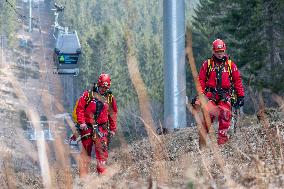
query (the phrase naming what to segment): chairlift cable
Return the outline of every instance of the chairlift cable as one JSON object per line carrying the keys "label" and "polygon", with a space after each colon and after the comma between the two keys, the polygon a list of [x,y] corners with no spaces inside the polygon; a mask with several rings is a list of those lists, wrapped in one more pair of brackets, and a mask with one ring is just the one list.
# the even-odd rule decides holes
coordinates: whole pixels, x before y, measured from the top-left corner
{"label": "chairlift cable", "polygon": [[20,21],[18,22],[22,24],[22,31],[23,39],[25,43],[24,49],[23,53],[24,52],[23,60],[24,68],[24,88],[27,89],[27,84],[26,86],[27,82],[27,77],[26,62],[26,54],[27,56],[26,52],[27,44],[27,40],[25,36],[25,29],[24,31],[25,21],[27,20],[21,19],[21,23]]}
{"label": "chairlift cable", "polygon": [[[46,71],[45,80],[43,81],[46,81],[42,83],[41,92],[37,105],[36,104],[37,110],[39,106],[42,99],[43,93],[43,89],[46,84],[47,79],[49,79],[49,75],[48,73],[46,59],[45,48],[43,40],[43,36],[42,32],[41,33],[40,31],[40,35],[42,48],[42,52],[44,61],[45,71]],[[39,28],[41,32],[42,30],[42,29],[41,25],[42,26],[40,13],[40,9],[38,6],[38,14],[39,18],[38,16],[39,24]],[[49,86],[47,82],[48,92],[49,90]]]}
{"label": "chairlift cable", "polygon": [[[26,17],[17,12],[11,3],[7,0],[6,1],[15,12],[19,17],[20,15],[20,20],[16,20],[20,23],[22,23],[23,38],[25,42],[24,56],[23,58],[24,68],[24,72],[25,76],[24,79],[24,83],[25,89],[27,89],[26,85],[27,81],[27,77],[26,62],[26,56],[27,58],[26,50],[27,40],[25,36],[25,32],[24,27],[27,20],[26,20],[22,18],[26,18]],[[43,51],[45,67],[47,67],[46,64],[46,60],[45,47],[43,41],[43,37],[42,33],[40,33],[41,37],[41,42]],[[41,95],[39,101],[40,102],[42,97],[43,91],[42,89]],[[39,25],[41,31],[41,23],[39,18]],[[31,53],[30,57],[32,63],[32,54],[34,53]],[[48,76],[48,72],[46,75],[45,82]],[[38,105],[36,106],[37,110],[39,106],[39,102]],[[38,8],[39,14],[40,17],[40,12]],[[52,109],[52,105],[51,103],[51,107]],[[32,50],[33,52],[33,49]],[[49,85],[48,86],[49,88]]]}
{"label": "chairlift cable", "polygon": [[26,66],[26,54],[27,40],[25,37],[24,31],[25,33],[24,29],[24,25],[25,27],[24,19],[22,23],[23,29],[23,35],[25,42],[24,57],[24,61],[23,59],[24,65],[24,72],[25,76],[24,83],[25,89],[27,86],[26,85],[27,79],[27,75],[26,71],[27,73]]}
{"label": "chairlift cable", "polygon": [[[9,0],[5,0],[5,1],[10,7],[20,18],[18,18],[24,21],[28,22],[29,21],[25,19],[28,19],[27,16],[24,15],[18,12],[18,11],[15,7]],[[34,17],[30,18],[33,20],[37,20],[37,18],[32,18]]]}
{"label": "chairlift cable", "polygon": [[[44,81],[47,81],[47,78],[49,81],[49,73],[47,69],[46,56],[45,47],[44,43],[43,36],[42,32],[40,32],[41,43],[42,48],[42,52],[44,60],[44,62],[46,73]],[[37,110],[38,112],[39,110],[40,102],[41,102],[43,94],[44,88],[46,86],[46,82],[42,82],[42,86],[38,88],[41,89],[42,89],[41,92],[38,102],[34,106]],[[40,14],[40,7],[38,7],[39,23],[39,29],[40,31],[42,30],[42,26]],[[31,60],[32,63],[32,57],[34,49],[32,47],[32,51],[30,56]],[[49,83],[47,82],[48,92],[49,90]],[[52,104],[51,102],[50,109],[51,107],[51,113],[52,111]],[[51,136],[50,131],[50,124],[49,127],[49,133]],[[23,27],[24,25],[24,19],[23,21]],[[25,73],[26,75],[26,71],[25,69]],[[50,140],[49,138],[48,140]],[[25,63],[25,60],[24,61]]]}
{"label": "chairlift cable", "polygon": [[20,17],[20,19],[24,21],[24,19],[22,19],[27,17],[23,15],[18,12],[12,3],[7,0],[5,0],[6,4],[7,2],[8,4],[13,11]]}

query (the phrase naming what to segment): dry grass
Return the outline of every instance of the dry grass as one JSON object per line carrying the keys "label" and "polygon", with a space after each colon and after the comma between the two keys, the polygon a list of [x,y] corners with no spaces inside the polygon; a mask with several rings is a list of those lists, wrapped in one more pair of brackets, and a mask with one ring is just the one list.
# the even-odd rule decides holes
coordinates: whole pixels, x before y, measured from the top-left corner
{"label": "dry grass", "polygon": [[[53,147],[45,143],[42,149],[42,144],[38,144],[37,157],[32,158],[35,162],[32,166],[16,163],[23,161],[29,161],[31,157],[22,156],[18,157],[14,151],[10,152],[6,159],[2,172],[5,176],[2,183],[9,188],[39,188],[52,186],[52,188],[193,188],[222,188],[226,186],[228,188],[281,188],[283,181],[283,136],[284,132],[283,113],[266,109],[262,118],[266,119],[257,123],[257,117],[251,117],[243,118],[235,136],[231,138],[230,142],[220,149],[218,147],[219,156],[216,156],[216,151],[213,151],[211,147],[200,150],[198,143],[199,134],[196,128],[187,128],[168,135],[156,136],[150,129],[150,133],[155,141],[151,143],[150,137],[133,143],[129,146],[126,142],[119,148],[111,149],[108,165],[108,173],[103,176],[98,176],[95,172],[95,161],[92,162],[90,176],[85,180],[79,179],[77,167],[71,167],[69,150],[60,137],[55,139]],[[46,169],[41,162],[40,153],[47,154],[46,161],[49,163],[44,165],[49,166],[50,174],[50,180],[46,182],[43,173]],[[161,181],[164,177],[156,177],[156,166],[161,166],[164,170],[169,177]],[[19,101],[24,100],[20,103],[26,104],[24,94],[14,89]],[[167,154],[167,158],[160,160],[156,157],[157,152],[161,154],[160,150],[164,150],[163,154]],[[20,88],[14,80],[12,76],[9,76],[12,88]],[[23,148],[23,152],[19,151],[17,153],[26,153],[26,151],[36,152],[34,148],[28,149]],[[274,96],[282,107],[283,101],[279,96]],[[274,114],[281,117],[279,121],[274,121]],[[42,175],[42,177],[34,176],[37,169]],[[21,143],[28,143],[23,137],[19,137]],[[218,157],[222,157],[223,166],[219,164]],[[152,146],[157,143],[160,145],[156,148]],[[125,141],[123,137],[119,135],[121,141]],[[5,143],[1,143],[1,146],[6,148]],[[23,170],[21,173],[18,172],[19,168]],[[72,128],[72,121],[68,121]],[[145,126],[150,128],[146,121]],[[64,108],[58,105],[58,109]],[[50,155],[53,150],[54,156]],[[18,132],[19,136],[23,133]],[[33,119],[30,114],[30,119]],[[146,120],[141,117],[141,120]]]}
{"label": "dry grass", "polygon": [[[127,48],[128,46],[127,62],[131,79],[139,96],[139,103],[141,114],[138,118],[144,123],[148,137],[128,145],[120,132],[117,136],[122,146],[111,149],[108,164],[108,171],[106,175],[98,176],[95,172],[96,161],[91,162],[91,174],[85,179],[78,178],[78,169],[70,161],[71,156],[68,145],[62,140],[66,137],[64,133],[57,135],[54,142],[48,143],[41,139],[34,144],[26,139],[17,118],[11,119],[7,112],[1,113],[2,128],[1,126],[0,150],[1,172],[0,176],[1,188],[127,188],[209,188],[283,188],[284,176],[283,145],[284,129],[283,98],[274,94],[273,97],[278,104],[280,108],[275,110],[265,108],[261,95],[257,96],[260,103],[260,122],[257,122],[257,116],[247,117],[242,118],[236,133],[227,144],[219,148],[216,143],[214,127],[210,126],[210,133],[209,137],[202,130],[202,121],[206,120],[207,125],[211,125],[207,112],[194,109],[189,105],[188,109],[193,113],[198,127],[180,129],[182,130],[167,135],[157,136],[154,131],[154,123],[149,110],[149,98],[139,72],[138,65],[132,45],[131,33],[126,32]],[[24,109],[29,119],[36,123],[39,119],[36,109],[32,106],[23,90],[21,85],[14,75],[12,69],[7,66],[1,70],[0,86],[5,86],[15,93],[17,98],[13,98],[8,106],[6,98],[1,100],[2,108],[13,110]],[[59,95],[55,97],[48,93],[44,94],[42,90],[42,105],[50,118],[53,113],[50,109],[52,98],[56,105],[56,109],[60,112],[64,111]],[[198,87],[196,70],[191,47],[191,35],[189,32],[186,50],[195,81]],[[199,136],[208,142],[208,148],[199,149]],[[75,132],[74,125],[71,120],[67,118],[67,125]],[[202,99],[203,107],[207,99]],[[62,91],[58,85],[56,91]],[[35,124],[36,128],[40,130],[40,126]],[[280,117],[278,121],[273,117]]]}
{"label": "dry grass", "polygon": [[125,37],[126,39],[128,52],[127,55],[127,61],[128,69],[132,83],[133,84],[138,95],[139,104],[141,115],[141,117],[139,117],[144,124],[146,130],[148,135],[150,144],[153,149],[154,153],[155,160],[152,166],[152,174],[160,183],[164,182],[168,182],[169,177],[165,161],[167,157],[167,155],[164,150],[162,141],[157,135],[155,131],[154,122],[151,114],[150,107],[150,101],[148,96],[146,87],[143,81],[138,67],[138,63],[135,55],[132,43],[132,36],[130,31],[127,28]]}

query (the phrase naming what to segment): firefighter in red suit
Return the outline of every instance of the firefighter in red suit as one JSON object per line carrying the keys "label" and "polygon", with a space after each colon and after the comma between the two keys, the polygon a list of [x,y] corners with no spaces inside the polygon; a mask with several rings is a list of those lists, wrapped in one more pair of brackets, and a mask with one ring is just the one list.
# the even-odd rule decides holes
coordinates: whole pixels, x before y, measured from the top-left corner
{"label": "firefighter in red suit", "polygon": [[103,174],[106,170],[105,164],[108,158],[108,144],[111,136],[115,135],[117,126],[117,106],[116,101],[114,97],[110,91],[111,80],[109,75],[104,73],[99,76],[97,83],[94,86],[92,91],[85,91],[78,101],[76,109],[77,118],[77,122],[79,126],[79,130],[83,147],[81,152],[79,166],[80,177],[85,177],[88,173],[89,165],[91,158],[91,152],[94,147],[97,163],[97,170],[98,174]]}
{"label": "firefighter in red suit", "polygon": [[[240,107],[244,105],[244,90],[240,73],[235,63],[229,59],[228,55],[225,53],[226,49],[226,45],[221,39],[216,39],[212,44],[213,53],[212,57],[205,61],[203,63],[199,73],[199,80],[201,88],[201,94],[204,94],[209,100],[205,108],[209,113],[212,123],[215,118],[219,120],[218,136],[217,141],[219,145],[226,143],[228,141],[228,137],[227,132],[230,126],[230,124],[232,113],[231,114],[232,105],[234,106]],[[195,98],[191,101],[193,105],[200,104],[199,98]],[[232,104],[232,100],[233,96],[232,92],[233,88],[236,96],[236,102]],[[206,131],[208,132],[208,128],[206,127]]]}

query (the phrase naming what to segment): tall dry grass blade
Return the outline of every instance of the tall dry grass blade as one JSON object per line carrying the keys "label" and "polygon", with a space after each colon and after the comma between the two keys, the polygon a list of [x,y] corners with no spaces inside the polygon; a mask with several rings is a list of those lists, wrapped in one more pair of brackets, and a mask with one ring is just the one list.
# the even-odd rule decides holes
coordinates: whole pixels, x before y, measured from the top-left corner
{"label": "tall dry grass blade", "polygon": [[153,187],[153,180],[151,176],[148,178],[148,182],[149,184],[147,188],[150,189],[154,188]]}
{"label": "tall dry grass blade", "polygon": [[256,98],[257,100],[257,96],[255,95],[251,86],[252,75],[249,76],[248,84],[248,88],[250,99],[253,103],[254,107],[254,109],[255,113],[256,113],[258,105]]}
{"label": "tall dry grass blade", "polygon": [[[192,73],[198,96],[201,102],[201,109],[202,113],[204,116],[204,120],[207,127],[209,131],[211,139],[213,142],[214,145],[215,138],[211,138],[215,135],[213,135],[214,131],[212,126],[210,116],[208,112],[205,108],[206,105],[208,100],[205,97],[202,93],[202,90],[199,81],[198,76],[198,72],[196,68],[195,62],[193,54],[192,45],[192,33],[190,28],[187,28],[187,40],[186,53],[188,60]],[[202,135],[199,137],[203,137]],[[205,139],[202,140],[206,140],[206,137]],[[203,133],[205,132],[200,132]],[[201,119],[203,119],[202,117]]]}
{"label": "tall dry grass blade", "polygon": [[[158,142],[156,145],[158,146],[157,150],[160,150],[156,153],[160,153],[163,154],[164,157],[162,158],[165,160],[170,160],[170,159],[167,154],[167,149],[165,147],[166,145],[164,139],[163,141],[164,137],[163,135],[159,136],[154,131],[151,127],[151,126],[146,123],[143,118],[137,115],[129,113],[135,117],[139,118],[141,121],[142,123],[143,121],[144,126],[148,128],[154,137],[155,137]],[[160,122],[160,128],[162,128],[162,124]],[[166,161],[165,163],[167,163]]]}
{"label": "tall dry grass blade", "polygon": [[[40,125],[39,124],[39,116],[37,112],[29,106],[27,98],[22,90],[20,85],[12,73],[6,72],[6,73],[8,77],[7,77],[13,88],[15,93],[17,96],[19,100],[21,105],[27,110],[27,115],[33,124],[34,128],[39,132],[42,133],[42,130]],[[38,151],[38,155],[40,163],[41,173],[42,178],[44,187],[47,188],[52,188],[52,186],[50,168],[47,156],[46,149],[46,145],[43,136],[42,136],[38,138],[36,142]]]}
{"label": "tall dry grass blade", "polygon": [[72,178],[70,161],[70,157],[68,152],[66,148],[65,150],[65,146],[62,140],[63,138],[64,140],[65,136],[61,136],[56,138],[53,144],[54,145],[56,160],[58,170],[59,171],[63,172],[63,178],[64,176],[63,183],[64,188],[69,189],[73,188],[72,187]]}
{"label": "tall dry grass blade", "polygon": [[[236,146],[235,148],[237,152],[238,152],[243,156],[250,161],[251,161],[251,157],[243,152]],[[232,146],[231,145],[231,147],[232,147]]]}
{"label": "tall dry grass blade", "polygon": [[279,151],[282,163],[284,162],[283,155],[283,151],[282,148],[283,150],[282,143],[283,143],[279,128],[278,124],[277,126],[276,124],[277,136],[279,147]]}
{"label": "tall dry grass blade", "polygon": [[[226,179],[227,186],[232,186],[234,182],[233,181],[230,177],[230,175],[228,171],[225,167],[225,162],[221,155],[221,153],[216,141],[215,133],[213,128],[211,122],[210,116],[208,112],[205,108],[207,103],[207,100],[201,92],[202,92],[200,84],[198,78],[198,74],[193,54],[192,45],[192,32],[190,28],[187,28],[187,38],[186,45],[187,43],[186,49],[186,53],[188,60],[192,73],[198,95],[200,97],[202,112],[204,116],[205,122],[207,126],[209,131],[209,135],[211,142],[211,143],[210,147],[217,162],[221,168]],[[199,137],[203,137],[202,135]]]}
{"label": "tall dry grass blade", "polygon": [[156,162],[152,170],[152,174],[156,176],[159,182],[166,182],[169,180],[168,173],[167,169],[158,163],[157,162],[164,160],[167,156],[167,153],[161,149],[162,143],[158,140],[156,134],[155,136],[154,123],[150,109],[150,101],[147,92],[146,87],[140,74],[138,64],[133,47],[132,37],[131,33],[127,27],[125,31],[125,36],[127,47],[127,64],[131,80],[138,95],[139,105],[140,110],[142,119],[141,119],[144,123],[146,131],[148,135],[151,146],[154,152],[154,157]]}
{"label": "tall dry grass blade", "polygon": [[[211,181],[212,179],[213,181],[213,177],[209,170],[205,160],[203,154],[199,148],[198,147],[198,151],[201,157],[201,160],[204,167],[206,171],[206,172],[208,175]],[[196,144],[197,146],[197,143]]]}
{"label": "tall dry grass blade", "polygon": [[157,143],[162,143],[162,140],[160,138],[152,128],[148,123],[147,125],[147,122],[140,116],[130,113],[131,115],[138,118],[144,125],[151,133],[151,135],[159,142]]}
{"label": "tall dry grass blade", "polygon": [[187,104],[187,108],[192,114],[196,122],[198,130],[199,140],[199,147],[202,148],[207,147],[207,139],[208,135],[206,129],[204,127],[204,116],[201,110],[193,107],[191,105]]}
{"label": "tall dry grass blade", "polygon": [[15,180],[16,182],[14,171],[12,170],[12,166],[11,162],[12,158],[12,155],[10,151],[6,151],[4,155],[3,164],[3,170],[2,170],[4,173],[6,179],[5,179],[7,183],[7,187],[10,189],[15,189],[17,188],[15,184]]}
{"label": "tall dry grass blade", "polygon": [[[275,169],[279,174],[280,172],[280,171],[278,167],[278,162],[276,160],[277,158],[275,146],[274,144],[275,142],[274,138],[275,140],[274,134],[273,134],[271,129],[269,128],[270,124],[268,119],[265,113],[265,106],[264,101],[262,96],[262,92],[260,92],[258,93],[259,103],[259,117],[263,125],[263,126],[268,138],[268,144],[270,148],[272,151],[273,158],[274,162]],[[269,149],[268,147],[267,149]]]}
{"label": "tall dry grass blade", "polygon": [[281,111],[284,112],[284,101],[283,97],[280,96],[276,94],[272,94],[272,97],[276,102],[278,104]]}

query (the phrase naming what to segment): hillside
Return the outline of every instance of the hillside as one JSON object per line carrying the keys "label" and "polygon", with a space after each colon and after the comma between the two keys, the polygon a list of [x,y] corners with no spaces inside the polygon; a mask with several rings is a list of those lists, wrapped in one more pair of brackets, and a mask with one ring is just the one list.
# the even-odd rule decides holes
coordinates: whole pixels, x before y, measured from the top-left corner
{"label": "hillside", "polygon": [[[109,28],[100,25],[97,29],[88,28],[81,41],[93,51],[85,50],[83,74],[73,80],[73,76],[60,76],[53,73],[53,64],[52,55],[54,41],[53,37],[51,3],[39,1],[39,6],[35,6],[33,16],[38,19],[38,24],[30,35],[27,23],[17,22],[14,38],[15,42],[13,48],[5,48],[3,58],[0,65],[0,161],[0,188],[18,188],[22,189],[37,188],[104,188],[159,189],[179,188],[183,189],[204,188],[216,189],[235,188],[283,188],[284,182],[284,123],[283,98],[276,95],[269,99],[278,103],[274,108],[266,108],[254,103],[258,110],[264,108],[256,114],[244,114],[239,121],[239,126],[226,145],[218,147],[208,137],[209,147],[199,149],[197,126],[193,125],[165,135],[156,135],[150,140],[146,135],[144,127],[137,115],[131,115],[138,110],[138,105],[133,101],[125,107],[121,106],[120,115],[119,126],[119,130],[111,144],[109,160],[107,164],[108,172],[102,176],[97,175],[95,157],[91,164],[91,174],[85,179],[79,178],[77,163],[78,154],[73,154],[66,140],[69,136],[68,121],[55,118],[64,113],[68,112],[83,87],[89,85],[94,77],[94,70],[101,66],[103,61],[101,57],[110,58],[106,66],[110,71],[112,63],[118,61],[125,62],[125,55],[122,48],[116,48],[108,54],[104,52],[115,44],[119,47],[123,46],[120,36],[112,35]],[[143,77],[147,79],[148,85],[156,76],[153,71],[159,70],[158,75],[162,75],[161,64],[155,64],[156,54],[161,55],[160,49],[154,54],[150,53],[159,46],[161,37],[157,28],[154,33],[149,36],[144,36],[139,32],[138,40],[143,37],[145,43],[151,43],[154,47],[142,43],[138,50],[144,49],[148,52],[146,58],[140,55],[139,60],[143,62],[151,62],[151,65],[142,66]],[[50,125],[55,140],[46,141],[40,136],[37,141],[30,141],[28,131],[30,120],[40,130]],[[128,100],[137,98],[130,81],[124,66],[114,68],[117,81],[123,80],[128,93],[120,99]],[[156,117],[160,117],[161,109],[161,87],[162,77],[159,77],[158,84],[152,86],[155,90],[150,96],[156,100]],[[97,4],[90,6],[98,11],[96,17],[100,16],[100,6],[104,7],[101,12],[108,11],[107,6],[102,1]],[[68,3],[65,20],[69,20],[66,16],[74,9],[79,12],[83,7],[77,8],[74,4]],[[24,7],[22,11],[27,12],[28,5],[23,1],[19,1],[17,5]],[[155,15],[155,9],[162,11],[158,3],[151,7],[151,14]],[[106,36],[112,38],[104,47],[101,43]],[[96,61],[97,67],[87,66],[89,61]],[[78,25],[82,33],[86,28],[83,22]],[[27,40],[27,45],[23,48],[20,43]],[[83,5],[87,6],[91,0],[85,0]],[[117,23],[112,20],[111,23],[118,28]],[[150,69],[151,78],[146,76]],[[87,21],[85,17],[81,15],[80,19]],[[154,17],[146,15],[149,21]],[[116,89],[119,95],[123,90]],[[120,7],[116,7],[115,11],[119,12]],[[70,20],[77,18],[74,14]],[[117,1],[109,1],[110,5]],[[153,44],[150,38],[155,38]],[[210,134],[213,139],[216,134]],[[145,24],[142,18],[141,25]],[[147,6],[139,1],[141,5]],[[121,57],[115,55],[120,53]]]}
{"label": "hillside", "polygon": [[[201,152],[198,147],[198,137],[196,127],[183,129],[167,135],[158,136],[161,141],[167,157],[157,162],[153,160],[153,153],[149,142],[147,138],[134,142],[130,145],[125,143],[123,137],[118,136],[121,146],[111,149],[110,158],[108,163],[109,171],[107,175],[100,177],[95,173],[91,174],[86,183],[78,178],[78,172],[76,166],[68,167],[72,185],[75,188],[211,188],[280,188],[283,183],[282,177],[283,171],[283,122],[284,114],[278,110],[270,109],[266,112],[268,124],[268,128],[255,116],[243,117],[241,121],[241,126],[237,129],[237,133],[231,139],[229,143],[220,148],[221,159],[216,159],[216,153],[209,149],[203,149]],[[12,186],[19,188],[42,188],[43,186],[37,153],[35,144],[27,140],[25,133],[22,117],[23,108],[20,104],[20,100],[12,86],[17,86],[11,84],[11,80],[8,73],[14,73],[22,70],[11,63],[5,65],[1,72],[0,78],[1,92],[1,130],[2,135],[1,140],[1,159],[3,168],[1,174],[1,183],[9,188],[13,188]],[[51,163],[54,167],[52,173],[54,180],[54,185],[64,189],[64,184],[68,175],[60,169],[56,169],[55,165]],[[156,177],[151,177],[154,164],[162,166],[167,172],[167,178],[163,177],[163,182],[157,183]],[[223,170],[219,164],[220,160],[225,162]],[[93,162],[91,171],[95,172],[95,162]],[[52,157],[49,157],[49,161],[53,162]]]}

